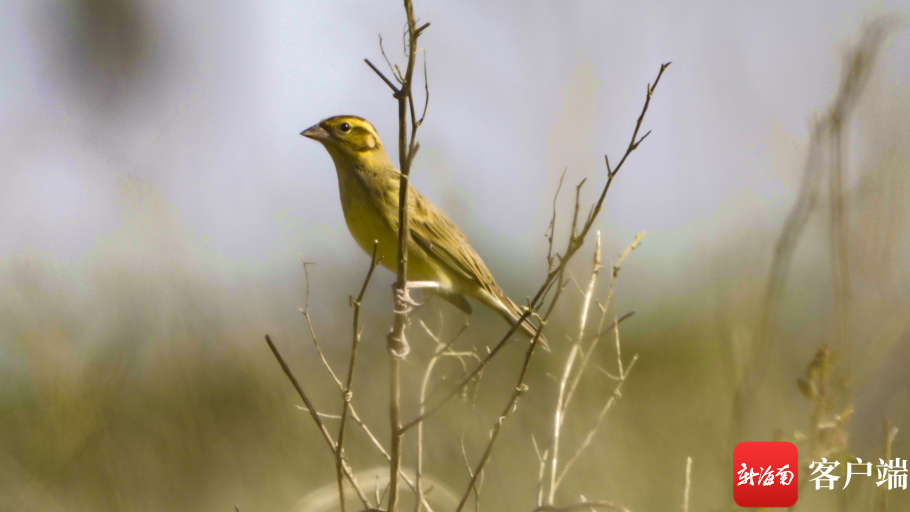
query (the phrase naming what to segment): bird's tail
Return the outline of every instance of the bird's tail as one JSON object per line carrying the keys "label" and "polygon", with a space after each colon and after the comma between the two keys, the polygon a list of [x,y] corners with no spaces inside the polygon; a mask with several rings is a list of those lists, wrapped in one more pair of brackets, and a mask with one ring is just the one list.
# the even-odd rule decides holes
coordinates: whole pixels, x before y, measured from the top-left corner
{"label": "bird's tail", "polygon": [[[513,326],[521,318],[523,313],[519,307],[507,297],[503,297],[502,301],[505,307],[498,312]],[[522,323],[520,327],[522,331],[526,334],[533,340],[537,335],[539,327],[532,323],[529,316]],[[549,352],[550,348],[543,334],[540,334],[538,342],[543,349]]]}

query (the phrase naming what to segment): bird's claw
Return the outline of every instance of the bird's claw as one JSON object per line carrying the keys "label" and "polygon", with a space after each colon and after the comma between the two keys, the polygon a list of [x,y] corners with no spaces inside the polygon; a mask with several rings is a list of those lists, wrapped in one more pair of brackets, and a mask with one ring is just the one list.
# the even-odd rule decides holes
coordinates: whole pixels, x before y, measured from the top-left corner
{"label": "bird's claw", "polygon": [[408,314],[416,308],[425,304],[425,302],[416,301],[409,296],[409,289],[406,284],[404,289],[399,288],[393,284],[393,288],[395,301],[395,313],[400,314]]}

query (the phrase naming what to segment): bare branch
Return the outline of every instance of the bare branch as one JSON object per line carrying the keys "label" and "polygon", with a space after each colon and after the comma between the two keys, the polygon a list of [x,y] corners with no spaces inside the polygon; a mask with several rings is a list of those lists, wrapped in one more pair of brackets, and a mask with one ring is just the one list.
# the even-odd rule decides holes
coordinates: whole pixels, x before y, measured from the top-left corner
{"label": "bare branch", "polygon": [[388,66],[390,71],[395,78],[400,85],[402,83],[402,79],[399,72],[393,66],[387,56],[384,50],[382,37],[380,33],[379,38],[379,44],[382,55]]}
{"label": "bare branch", "polygon": [[547,257],[548,267],[548,272],[552,271],[554,265],[553,264],[554,260],[552,251],[553,247],[553,241],[555,230],[555,224],[557,212],[556,209],[556,204],[563,182],[567,169],[565,167],[562,173],[553,199],[551,219],[544,236],[548,238],[548,253]]}
{"label": "bare branch", "polygon": [[614,176],[620,169],[627,158],[651,132],[646,133],[642,138],[636,141],[636,139],[647,111],[654,91],[664,71],[672,62],[663,63],[653,85],[647,85],[645,102],[641,113],[637,120],[635,128],[632,135],[630,143],[625,153],[614,170],[610,170],[608,159],[607,162],[609,176]]}
{"label": "bare branch", "polygon": [[611,265],[611,279],[606,300],[602,309],[602,313],[597,333],[591,342],[591,344],[582,360],[569,388],[564,405],[564,410],[567,409],[573,397],[581,378],[589,363],[591,357],[602,336],[611,330],[615,329],[618,324],[632,316],[634,312],[627,313],[618,319],[615,319],[612,325],[604,330],[603,325],[607,315],[607,310],[613,302],[615,286],[622,263],[627,256],[640,245],[642,240],[646,233],[641,231],[635,238],[631,244],[621,253],[616,262]]}
{"label": "bare branch", "polygon": [[[429,99],[430,95],[429,94],[428,79],[426,50],[423,50],[424,62],[424,72],[425,94],[425,102],[421,118],[417,121],[416,126],[420,126],[423,122],[425,118],[428,107]],[[424,27],[430,26],[428,22]]]}
{"label": "bare branch", "polygon": [[[412,95],[413,74],[417,50],[417,40],[421,32],[427,28],[428,24],[417,28],[411,0],[403,0],[407,21],[407,43],[404,47],[408,66],[403,74],[399,71],[401,86],[394,95],[398,103],[399,145],[399,163],[400,167],[398,215],[398,253],[396,289],[394,293],[396,304],[393,327],[388,337],[390,384],[390,408],[391,452],[388,512],[397,512],[399,497],[399,478],[402,454],[401,438],[404,432],[401,426],[400,381],[400,369],[401,359],[406,355],[408,350],[404,335],[408,309],[397,303],[407,296],[408,245],[410,234],[408,212],[409,177],[414,156],[419,148],[416,138],[417,124]],[[407,117],[409,105],[411,113],[411,138],[409,144]]]}
{"label": "bare branch", "polygon": [[594,425],[587,435],[582,444],[568,461],[556,480],[555,486],[558,488],[568,471],[579,457],[590,445],[602,420],[613,406],[617,398],[621,397],[620,391],[623,383],[637,361],[639,356],[636,354],[632,359],[625,373],[621,376],[617,385],[614,389],[613,394],[602,409]]}
{"label": "bare branch", "polygon": [[344,449],[344,439],[346,422],[351,405],[353,380],[358,345],[361,337],[360,320],[361,305],[368,285],[375,269],[379,264],[382,258],[377,256],[379,242],[375,239],[372,253],[370,266],[356,301],[351,297],[351,304],[354,309],[353,324],[353,339],[346,384],[342,393],[343,401],[343,407],[340,422],[336,452],[336,470],[340,504],[342,512],[346,512],[346,502],[344,492],[343,468],[345,464]]}
{"label": "bare branch", "polygon": [[[631,142],[619,165],[609,173],[607,182],[587,221],[577,236],[571,238],[564,254],[560,259],[559,264],[552,268],[535,296],[529,301],[529,305],[508,332],[475,369],[453,389],[449,392],[441,402],[402,427],[402,431],[408,430],[434,413],[458,393],[461,388],[469,383],[473,378],[499,351],[517,330],[522,323],[528,320],[541,304],[546,294],[557,281],[561,283],[565,268],[572,257],[582,246],[587,235],[601,210],[608,191],[614,179],[628,157],[635,149]],[[649,106],[651,98],[663,73],[671,63],[661,64],[658,75],[653,85],[649,87],[649,92],[633,133],[634,142]]]}
{"label": "bare branch", "polygon": [[455,512],[460,512],[466,503],[471,491],[489,458],[493,447],[497,439],[505,420],[514,410],[518,401],[529,389],[524,380],[534,352],[539,342],[546,324],[567,284],[561,271],[558,277],[560,283],[544,317],[528,348],[516,386],[508,403],[493,428],[490,439],[469,483]]}
{"label": "bare branch", "polygon": [[369,67],[386,83],[393,92],[393,96],[398,96],[401,91],[368,59],[365,58],[364,60]]}
{"label": "bare branch", "polygon": [[[303,389],[276,347],[268,334],[265,339],[272,352],[282,369],[305,404],[310,414],[334,454],[337,450],[335,442],[322,421],[319,414],[305,393]],[[349,467],[345,464],[342,470],[366,508],[372,508],[369,500],[358,485],[356,478]]]}
{"label": "bare branch", "polygon": [[683,512],[688,512],[689,508],[689,495],[691,483],[691,476],[692,458],[690,455],[687,459],[685,478],[685,484],[684,491],[683,504],[682,508]]}
{"label": "bare branch", "polygon": [[309,314],[310,292],[310,281],[307,266],[316,264],[313,262],[306,262],[302,254],[300,256],[305,276],[306,289],[305,296],[305,307],[299,310],[304,316],[316,350],[324,366],[327,370],[340,389],[343,389],[341,382],[327,360],[320,346]]}
{"label": "bare branch", "polygon": [[576,229],[580,204],[580,193],[581,189],[587,180],[585,177],[576,187],[576,194],[572,225],[570,233],[570,240],[574,239],[577,235]]}
{"label": "bare branch", "polygon": [[547,503],[552,505],[556,489],[555,483],[558,460],[558,452],[560,444],[560,434],[565,412],[564,401],[566,397],[566,387],[583,339],[588,316],[588,312],[596,283],[601,268],[601,241],[599,230],[596,234],[596,246],[594,254],[591,276],[583,302],[578,334],[567,358],[562,377],[559,382],[558,396],[554,414],[554,421],[551,445],[550,468],[550,489]]}

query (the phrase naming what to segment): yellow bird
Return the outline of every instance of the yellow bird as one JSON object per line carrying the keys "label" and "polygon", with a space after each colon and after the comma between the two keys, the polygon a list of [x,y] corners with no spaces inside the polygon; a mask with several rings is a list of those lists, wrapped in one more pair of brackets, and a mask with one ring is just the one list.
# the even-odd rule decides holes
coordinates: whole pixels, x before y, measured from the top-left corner
{"label": "yellow bird", "polygon": [[[338,179],[340,196],[346,223],[354,239],[367,254],[371,254],[376,239],[383,265],[393,271],[397,271],[400,172],[391,161],[374,127],[365,119],[354,116],[334,116],[303,131],[301,135],[322,143],[334,162]],[[467,296],[496,311],[513,326],[521,316],[520,308],[507,297],[495,281],[490,271],[459,229],[446,215],[411,186],[408,193],[410,239],[408,247],[408,276],[409,288],[421,287],[428,288],[467,314],[472,314],[472,307],[464,297]],[[526,319],[521,327],[532,338],[537,329]],[[545,340],[541,337],[540,344],[547,349]]]}

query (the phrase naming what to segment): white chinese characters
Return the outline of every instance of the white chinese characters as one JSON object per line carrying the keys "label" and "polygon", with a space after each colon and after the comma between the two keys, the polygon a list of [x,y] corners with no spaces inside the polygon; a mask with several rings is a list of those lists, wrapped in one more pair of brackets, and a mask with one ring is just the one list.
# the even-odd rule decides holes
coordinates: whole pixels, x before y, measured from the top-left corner
{"label": "white chinese characters", "polygon": [[889,461],[886,465],[885,460],[879,459],[880,464],[877,465],[878,471],[878,476],[879,480],[876,485],[880,486],[887,482],[888,490],[896,488],[907,489],[907,460],[902,460],[897,458]]}
{"label": "white chinese characters", "polygon": [[815,481],[816,490],[823,488],[833,489],[834,482],[840,478],[840,476],[831,475],[831,473],[836,467],[840,465],[840,461],[834,461],[833,464],[828,462],[826,458],[822,458],[820,463],[813,461],[808,468],[813,469],[812,476],[819,472],[819,476],[810,480]]}
{"label": "white chinese characters", "polygon": [[[886,484],[888,490],[900,488],[906,490],[908,473],[907,466],[907,461],[897,458],[886,462],[882,458],[876,466],[878,480],[875,484],[880,487]],[[831,473],[841,464],[837,460],[830,462],[823,457],[820,462],[813,461],[808,467],[813,470],[811,474],[816,476],[810,479],[815,482],[815,489],[834,489],[834,483],[842,477]],[[847,463],[846,477],[843,490],[849,485],[853,476],[872,476],[872,462],[864,462],[858,456],[855,463]]]}

